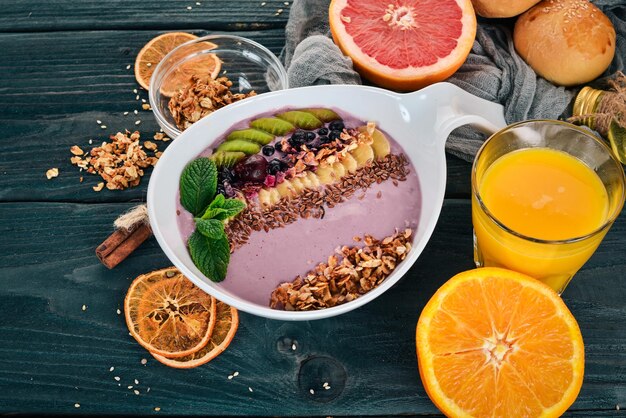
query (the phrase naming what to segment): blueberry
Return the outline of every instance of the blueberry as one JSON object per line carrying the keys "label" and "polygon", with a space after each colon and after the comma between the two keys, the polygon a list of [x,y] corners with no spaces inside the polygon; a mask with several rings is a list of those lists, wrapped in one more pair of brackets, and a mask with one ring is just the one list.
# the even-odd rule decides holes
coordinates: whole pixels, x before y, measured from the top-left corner
{"label": "blueberry", "polygon": [[302,130],[296,130],[292,136],[293,137],[294,137],[298,140],[302,141],[304,140],[306,136],[306,132]]}
{"label": "blueberry", "polygon": [[284,163],[278,159],[272,159],[268,164],[268,173],[274,175],[281,171]]}
{"label": "blueberry", "polygon": [[329,135],[329,137],[332,141],[333,140],[340,138],[341,132],[340,130],[332,130]]}
{"label": "blueberry", "polygon": [[274,144],[274,148],[276,152],[282,152],[282,142],[278,142]]}
{"label": "blueberry", "polygon": [[313,132],[309,132],[311,131],[307,132],[306,131],[305,142],[307,142],[308,143],[312,141],[316,138],[316,134]]}
{"label": "blueberry", "polygon": [[274,154],[275,152],[275,148],[271,145],[265,145],[262,149],[262,151],[263,155],[268,156],[270,156]]}
{"label": "blueberry", "polygon": [[329,131],[329,129],[325,127],[318,129],[318,133],[320,136],[324,136],[328,135]]}
{"label": "blueberry", "polygon": [[218,182],[216,190],[216,195],[219,194],[226,195],[225,188],[224,184]]}
{"label": "blueberry", "polygon": [[342,131],[345,127],[343,121],[339,120],[335,121],[334,121],[329,124],[329,128],[331,131],[336,130]]}
{"label": "blueberry", "polygon": [[222,181],[233,182],[233,181],[235,177],[234,173],[229,168],[223,167],[219,172],[219,180]]}
{"label": "blueberry", "polygon": [[331,142],[331,139],[327,136],[320,136],[319,138],[320,144],[325,144]]}

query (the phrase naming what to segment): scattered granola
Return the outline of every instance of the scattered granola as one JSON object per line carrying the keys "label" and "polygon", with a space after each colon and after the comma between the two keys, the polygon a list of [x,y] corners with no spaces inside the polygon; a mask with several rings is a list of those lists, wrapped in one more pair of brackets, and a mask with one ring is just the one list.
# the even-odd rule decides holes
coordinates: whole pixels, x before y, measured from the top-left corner
{"label": "scattered granola", "polygon": [[233,83],[226,77],[221,77],[214,79],[209,76],[203,76],[193,75],[188,86],[174,95],[170,100],[168,106],[178,128],[184,130],[205,116],[220,108],[237,101],[256,95],[254,91],[246,93],[232,93],[230,89]]}
{"label": "scattered granola", "polygon": [[358,169],[355,173],[342,177],[340,182],[325,186],[324,188],[307,190],[300,195],[298,199],[288,200],[282,200],[277,204],[269,208],[262,208],[257,205],[250,205],[237,216],[226,224],[225,228],[231,247],[231,252],[245,244],[253,231],[269,230],[282,227],[295,221],[300,218],[323,218],[326,208],[331,208],[353,196],[359,190],[365,190],[374,183],[378,183],[390,179],[404,181],[409,173],[409,162],[403,154],[398,155],[390,154],[383,158]]}
{"label": "scattered granola", "polygon": [[126,131],[126,133],[119,132],[115,135],[110,136],[111,143],[103,142],[101,146],[95,147],[86,155],[76,153],[80,148],[76,146],[71,147],[71,151],[74,156],[70,158],[71,163],[91,174],[100,175],[104,181],[93,187],[93,191],[100,191],[104,187],[110,190],[122,190],[129,187],[133,187],[139,184],[145,168],[155,165],[158,161],[157,146],[151,142],[146,148],[155,152],[155,156],[148,156],[140,142],[140,134],[136,131],[132,133]]}
{"label": "scattered granola", "polygon": [[58,176],[59,174],[59,169],[57,168],[52,168],[46,171],[46,176],[48,180],[49,180]]}
{"label": "scattered granola", "polygon": [[397,231],[392,235],[381,240],[376,239],[369,235],[363,237],[364,247],[353,246],[353,247],[344,246],[328,258],[327,263],[320,263],[316,268],[305,275],[296,277],[294,281],[280,284],[272,293],[270,299],[270,307],[274,309],[281,309],[292,311],[316,310],[339,305],[353,300],[373,289],[384,281],[401,261],[405,259],[411,248],[411,241],[412,229],[407,229],[403,231]]}

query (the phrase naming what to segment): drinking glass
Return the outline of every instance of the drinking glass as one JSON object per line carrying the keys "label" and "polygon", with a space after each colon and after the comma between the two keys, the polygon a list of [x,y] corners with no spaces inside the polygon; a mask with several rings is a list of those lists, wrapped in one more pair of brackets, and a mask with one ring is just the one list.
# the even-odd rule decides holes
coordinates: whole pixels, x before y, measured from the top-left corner
{"label": "drinking glass", "polygon": [[[539,120],[530,120],[511,125],[493,134],[482,146],[475,158],[472,170],[472,217],[474,229],[474,260],[477,267],[490,266],[502,267],[521,272],[544,282],[561,294],[575,274],[592,255],[599,245],[623,207],[625,183],[624,170],[607,145],[584,129],[563,121]],[[480,195],[481,180],[487,169],[499,158],[514,151],[538,147],[562,151],[576,158],[597,173],[603,184],[608,196],[608,212],[602,225],[592,232],[583,236],[575,236],[559,240],[545,240],[527,236],[514,230],[495,217],[486,206]]]}

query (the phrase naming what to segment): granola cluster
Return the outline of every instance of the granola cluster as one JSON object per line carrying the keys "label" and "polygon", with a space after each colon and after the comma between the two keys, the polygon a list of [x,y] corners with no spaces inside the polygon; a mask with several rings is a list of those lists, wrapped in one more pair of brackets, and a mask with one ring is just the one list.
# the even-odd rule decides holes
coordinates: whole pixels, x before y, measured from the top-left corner
{"label": "granola cluster", "polygon": [[214,79],[209,76],[192,75],[188,86],[184,89],[180,91],[169,100],[168,107],[176,124],[179,129],[184,130],[191,126],[194,123],[216,110],[234,102],[256,95],[254,91],[246,93],[232,93],[230,89],[233,83],[226,77],[221,77]]}
{"label": "granola cluster", "polygon": [[[316,310],[335,306],[351,301],[368,292],[383,282],[391,273],[401,261],[405,259],[411,248],[410,238],[412,234],[412,229],[405,229],[381,240],[377,240],[368,235],[363,236],[364,246],[344,246],[336,251],[338,253],[329,256],[327,263],[321,263],[304,277],[298,276],[294,281],[280,284],[270,295],[270,308],[292,311]],[[355,236],[355,241],[360,242],[361,238]]]}
{"label": "granola cluster", "polygon": [[[95,147],[87,154],[77,145],[72,146],[70,150],[74,156],[70,158],[71,163],[92,174],[100,175],[104,181],[93,187],[95,191],[100,191],[105,187],[110,190],[122,190],[139,184],[145,168],[155,165],[161,155],[154,142],[146,141],[140,145],[140,134],[136,131],[131,133],[127,131],[123,133],[119,132],[115,135],[110,135],[110,142],[103,142],[101,146]],[[148,156],[144,149],[155,152],[153,156]],[[164,140],[163,136],[157,140]]]}

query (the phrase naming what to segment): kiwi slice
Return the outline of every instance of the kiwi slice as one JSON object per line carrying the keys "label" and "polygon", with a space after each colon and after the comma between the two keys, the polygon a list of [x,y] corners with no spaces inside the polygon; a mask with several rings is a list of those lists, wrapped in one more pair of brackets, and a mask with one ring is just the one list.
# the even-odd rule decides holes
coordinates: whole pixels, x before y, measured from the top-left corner
{"label": "kiwi slice", "polygon": [[309,130],[320,128],[324,123],[319,119],[310,113],[296,110],[292,111],[289,111],[276,115],[279,118],[287,121],[291,123],[299,128]]}
{"label": "kiwi slice", "polygon": [[260,151],[261,147],[259,144],[245,140],[237,139],[233,140],[224,142],[217,148],[216,152],[224,151],[227,152],[242,152],[248,155],[256,154]]}
{"label": "kiwi slice", "polygon": [[245,140],[257,143],[261,145],[265,145],[271,142],[274,138],[274,136],[266,132],[260,130],[254,129],[244,129],[242,130],[237,130],[233,131],[227,136],[226,141],[229,141],[239,139]]}
{"label": "kiwi slice", "polygon": [[246,156],[245,152],[235,151],[218,151],[211,155],[210,157],[215,163],[218,168],[230,168],[234,166],[237,162],[245,158]]}
{"label": "kiwi slice", "polygon": [[341,119],[341,117],[335,112],[329,109],[325,108],[309,108],[301,110],[313,114],[316,118],[324,122],[328,122]]}
{"label": "kiwi slice", "polygon": [[295,130],[295,126],[291,123],[285,120],[280,119],[273,117],[268,117],[266,118],[261,118],[254,120],[250,124],[252,128],[258,129],[272,134],[276,136],[283,136],[287,133],[291,131]]}

